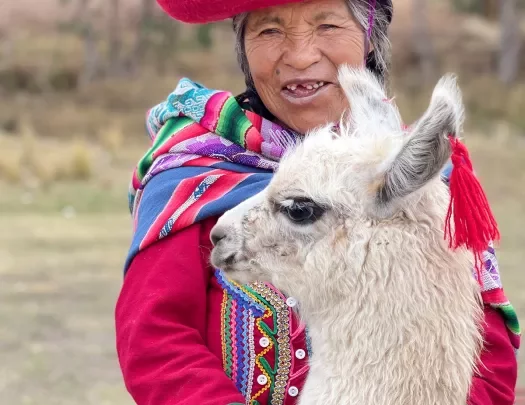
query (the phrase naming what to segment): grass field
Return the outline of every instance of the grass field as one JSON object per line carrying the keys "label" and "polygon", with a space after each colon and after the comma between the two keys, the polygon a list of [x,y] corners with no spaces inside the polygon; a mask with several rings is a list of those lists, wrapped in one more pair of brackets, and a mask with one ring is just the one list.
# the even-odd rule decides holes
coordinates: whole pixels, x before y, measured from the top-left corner
{"label": "grass field", "polygon": [[[0,295],[2,302],[0,309],[0,403],[8,405],[42,404],[47,405],[127,405],[132,403],[123,386],[115,353],[113,317],[114,304],[122,281],[122,264],[131,238],[131,225],[126,206],[126,191],[130,168],[144,146],[137,146],[128,151],[129,157],[112,163],[110,181],[95,173],[89,181],[65,181],[32,191],[25,187],[3,184],[0,197]],[[503,279],[508,293],[525,325],[525,278],[523,274],[525,235],[525,140],[499,132],[499,136],[489,138],[479,135],[468,137],[475,163],[501,226],[503,239],[499,252]],[[520,361],[523,366],[525,358],[522,353]],[[525,385],[525,378],[521,376],[521,385]]]}
{"label": "grass field", "polygon": [[0,220],[3,231],[0,237],[0,294],[3,298],[0,313],[0,355],[2,362],[0,369],[0,394],[2,404],[95,405],[133,404],[122,385],[115,354],[113,331],[113,307],[120,283],[122,262],[129,239],[129,219],[123,212],[110,213],[87,213],[68,220],[63,215],[31,213],[4,215]]}

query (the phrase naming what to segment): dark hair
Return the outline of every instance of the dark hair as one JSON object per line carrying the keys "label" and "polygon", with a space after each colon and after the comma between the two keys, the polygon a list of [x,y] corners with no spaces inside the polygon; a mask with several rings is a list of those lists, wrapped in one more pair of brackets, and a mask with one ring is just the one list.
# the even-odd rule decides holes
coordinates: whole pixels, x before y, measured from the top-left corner
{"label": "dark hair", "polygon": [[254,86],[247,86],[246,90],[235,97],[236,100],[243,109],[251,111],[273,122],[275,119],[274,115],[268,110],[260,98]]}

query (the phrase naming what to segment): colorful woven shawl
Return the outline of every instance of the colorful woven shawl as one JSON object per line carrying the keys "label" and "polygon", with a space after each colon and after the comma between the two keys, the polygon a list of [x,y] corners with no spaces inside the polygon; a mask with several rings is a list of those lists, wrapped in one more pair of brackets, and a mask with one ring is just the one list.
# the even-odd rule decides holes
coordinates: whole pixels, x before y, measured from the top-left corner
{"label": "colorful woven shawl", "polygon": [[[134,172],[129,195],[129,202],[134,222],[134,234],[125,269],[138,252],[170,234],[209,217],[218,216],[264,189],[268,184],[285,150],[296,145],[300,135],[241,108],[231,93],[208,89],[188,79],[182,79],[168,99],[150,110],[147,116],[147,127],[152,145],[138,164]],[[500,278],[494,249],[490,245],[484,255],[485,265],[481,274],[483,300],[487,304],[499,309],[504,316],[513,345],[517,351],[520,341],[520,330],[516,313],[504,294]],[[449,166],[443,171],[442,178],[446,182],[451,171]]]}

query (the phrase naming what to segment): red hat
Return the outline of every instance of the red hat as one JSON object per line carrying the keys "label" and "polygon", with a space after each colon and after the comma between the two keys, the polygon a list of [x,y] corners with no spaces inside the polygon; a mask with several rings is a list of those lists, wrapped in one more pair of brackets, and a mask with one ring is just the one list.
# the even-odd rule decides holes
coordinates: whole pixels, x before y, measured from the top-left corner
{"label": "red hat", "polygon": [[[269,7],[304,1],[302,0],[157,0],[158,3],[167,14],[177,20],[188,23],[207,23],[219,21],[227,19],[241,13]],[[392,0],[370,0],[374,3],[377,3],[377,7],[380,7],[384,9],[390,22],[392,18]]]}

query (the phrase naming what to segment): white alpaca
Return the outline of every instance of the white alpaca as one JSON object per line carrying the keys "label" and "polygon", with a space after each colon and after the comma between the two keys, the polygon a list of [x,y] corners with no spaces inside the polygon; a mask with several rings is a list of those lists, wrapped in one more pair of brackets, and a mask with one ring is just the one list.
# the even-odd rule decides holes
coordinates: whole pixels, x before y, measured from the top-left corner
{"label": "white alpaca", "polygon": [[438,176],[452,153],[446,134],[460,132],[464,116],[461,95],[453,76],[442,77],[435,89],[428,109],[409,134],[404,133],[399,113],[394,105],[386,101],[386,92],[370,72],[342,67],[339,80],[351,104],[351,116],[343,118],[337,134],[328,126],[311,132],[303,143],[285,157],[267,189],[225,214],[212,231],[214,265],[224,270],[228,277],[242,283],[268,282],[299,301],[299,314],[309,327],[312,339],[311,369],[299,401],[299,405],[465,405],[482,341],[481,332],[482,308],[478,286],[472,274],[472,256],[465,250],[452,251],[443,237],[449,192]]}

